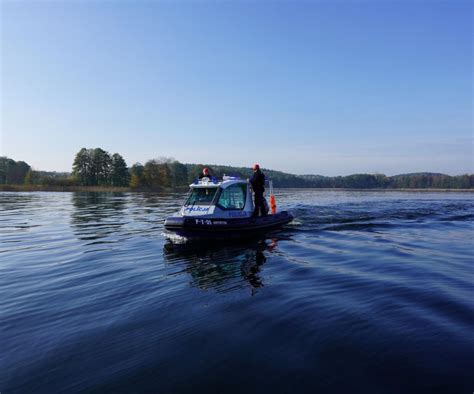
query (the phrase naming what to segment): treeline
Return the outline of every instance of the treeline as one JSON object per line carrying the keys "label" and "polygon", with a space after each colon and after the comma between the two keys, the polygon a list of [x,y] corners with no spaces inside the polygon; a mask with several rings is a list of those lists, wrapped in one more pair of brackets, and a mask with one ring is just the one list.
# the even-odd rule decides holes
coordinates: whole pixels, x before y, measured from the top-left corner
{"label": "treeline", "polygon": [[415,173],[411,174],[398,175],[389,177],[382,174],[357,174],[346,176],[327,177],[315,175],[304,175],[300,177],[305,180],[305,187],[318,188],[336,188],[359,189],[423,189],[427,188],[448,189],[467,189],[474,188],[474,175],[470,174],[455,176],[433,173]]}
{"label": "treeline", "polygon": [[[219,178],[225,174],[249,178],[252,174],[252,169],[245,167],[235,167],[218,165],[184,164],[170,158],[161,158],[149,160],[144,164],[136,163],[129,167],[121,155],[117,153],[111,154],[100,148],[88,149],[83,147],[75,156],[71,173],[46,172],[33,170],[26,162],[13,160],[5,157],[0,157],[0,184],[20,184],[67,187],[72,186],[127,187],[137,190],[158,190],[185,187],[191,183],[201,174],[204,167],[209,168],[211,174]],[[346,176],[329,177],[317,175],[295,175],[272,170],[263,169],[268,178],[272,179],[275,187],[280,188],[330,188],[353,189],[426,189],[430,188],[445,189],[474,189],[474,174],[452,176],[436,173],[421,173],[398,175],[390,177],[382,174],[357,174]]]}
{"label": "treeline", "polygon": [[0,157],[0,184],[23,184],[26,177],[31,168],[26,162],[22,161],[16,161],[7,157]]}

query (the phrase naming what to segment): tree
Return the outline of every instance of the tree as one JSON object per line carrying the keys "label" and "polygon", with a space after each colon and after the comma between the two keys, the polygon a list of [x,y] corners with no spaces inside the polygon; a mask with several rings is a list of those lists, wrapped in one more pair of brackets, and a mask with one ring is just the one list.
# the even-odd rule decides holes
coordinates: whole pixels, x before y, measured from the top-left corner
{"label": "tree", "polygon": [[88,186],[89,185],[100,185],[105,186],[110,184],[110,177],[112,162],[112,160],[109,153],[100,148],[90,149],[82,148],[76,155],[73,165],[73,177],[82,185]]}
{"label": "tree", "polygon": [[111,186],[128,186],[130,179],[130,175],[125,161],[121,155],[117,153],[114,153],[111,158],[110,182]]}
{"label": "tree", "polygon": [[93,185],[109,185],[110,174],[111,160],[109,153],[100,148],[96,148],[91,151],[91,155],[93,181]]}
{"label": "tree", "polygon": [[13,160],[8,158],[9,157],[0,157],[0,184],[6,184],[7,182],[7,175],[10,167],[14,162]]}
{"label": "tree", "polygon": [[24,184],[31,185],[36,184],[40,184],[41,182],[41,178],[39,173],[30,168],[26,175],[24,179]]}
{"label": "tree", "polygon": [[174,187],[180,186],[184,186],[188,184],[188,176],[187,167],[183,164],[177,161],[175,161],[169,164],[169,168],[171,173],[171,186]]}
{"label": "tree", "polygon": [[171,174],[170,165],[167,163],[162,163],[160,164],[159,165],[159,171],[161,183],[162,188],[163,187],[169,187],[173,186],[172,183],[173,182]]}
{"label": "tree", "polygon": [[373,176],[375,177],[377,187],[383,188],[387,187],[388,183],[388,179],[386,175],[384,174],[377,173]]}
{"label": "tree", "polygon": [[130,187],[135,189],[138,188],[143,187],[145,186],[144,173],[144,166],[140,163],[136,163],[131,167],[130,172]]}
{"label": "tree", "polygon": [[144,176],[145,182],[147,187],[154,189],[158,189],[164,187],[169,187],[173,184],[171,171],[170,166],[170,159],[166,158],[161,158],[157,159],[153,159],[146,162],[144,169]]}
{"label": "tree", "polygon": [[144,170],[144,178],[147,186],[151,188],[157,188],[163,185],[162,183],[160,167],[161,163],[156,160],[150,160],[145,163]]}
{"label": "tree", "polygon": [[24,183],[24,179],[30,168],[30,167],[26,162],[22,161],[19,161],[14,164],[13,168],[11,168],[7,177],[7,183],[14,184],[22,184]]}
{"label": "tree", "polygon": [[73,178],[77,179],[80,185],[92,185],[94,181],[92,173],[92,166],[91,153],[90,149],[82,148],[76,155],[74,160],[73,167],[73,173],[72,171]]}
{"label": "tree", "polygon": [[29,170],[30,170],[30,166],[26,162],[22,161],[16,161],[7,157],[0,157],[0,184],[23,184],[26,176]]}

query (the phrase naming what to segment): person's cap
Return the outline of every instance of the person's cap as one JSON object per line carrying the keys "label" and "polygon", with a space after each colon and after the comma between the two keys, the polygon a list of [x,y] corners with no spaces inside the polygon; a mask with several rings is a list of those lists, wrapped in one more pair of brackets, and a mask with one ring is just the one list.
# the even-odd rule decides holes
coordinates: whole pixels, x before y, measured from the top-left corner
{"label": "person's cap", "polygon": [[209,172],[208,168],[204,168],[203,171],[203,173],[208,173]]}
{"label": "person's cap", "polygon": [[257,170],[261,168],[260,167],[259,164],[254,164],[253,166],[253,170]]}

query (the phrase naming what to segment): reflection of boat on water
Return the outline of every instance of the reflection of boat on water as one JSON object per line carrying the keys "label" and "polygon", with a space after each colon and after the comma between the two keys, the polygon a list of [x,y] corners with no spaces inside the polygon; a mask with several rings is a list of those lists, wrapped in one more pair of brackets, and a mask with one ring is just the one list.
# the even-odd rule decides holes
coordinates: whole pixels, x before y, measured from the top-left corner
{"label": "reflection of boat on water", "polygon": [[180,236],[195,238],[240,238],[258,235],[277,229],[293,220],[293,216],[287,211],[277,212],[264,216],[252,217],[254,206],[251,189],[249,182],[235,177],[225,177],[221,180],[205,178],[190,185],[190,191],[185,202],[177,214],[166,219],[165,224],[165,229]]}
{"label": "reflection of boat on water", "polygon": [[261,275],[261,267],[267,261],[266,251],[271,253],[277,244],[277,239],[271,240],[260,240],[252,242],[245,242],[222,244],[216,245],[206,241],[181,244],[167,243],[164,247],[164,255],[166,263],[170,265],[186,264],[184,270],[191,275],[193,284],[204,290],[214,289],[220,292],[225,292],[240,289],[251,285],[252,293],[264,285]]}

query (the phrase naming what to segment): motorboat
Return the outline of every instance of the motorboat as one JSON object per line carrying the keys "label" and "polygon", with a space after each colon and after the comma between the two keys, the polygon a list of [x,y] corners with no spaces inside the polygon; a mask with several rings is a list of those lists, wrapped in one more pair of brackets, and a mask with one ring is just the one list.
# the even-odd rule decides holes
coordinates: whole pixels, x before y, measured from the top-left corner
{"label": "motorboat", "polygon": [[[286,211],[276,212],[276,205],[272,204],[272,208],[268,215],[253,217],[254,203],[252,196],[252,189],[249,181],[237,177],[225,176],[220,180],[206,177],[196,181],[190,185],[190,190],[180,210],[174,215],[166,219],[164,225],[166,231],[188,238],[236,238],[245,238],[277,229],[293,220],[293,215]],[[271,198],[274,203],[273,191],[271,186]]]}

